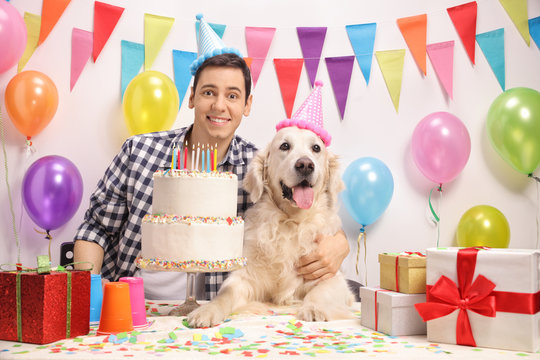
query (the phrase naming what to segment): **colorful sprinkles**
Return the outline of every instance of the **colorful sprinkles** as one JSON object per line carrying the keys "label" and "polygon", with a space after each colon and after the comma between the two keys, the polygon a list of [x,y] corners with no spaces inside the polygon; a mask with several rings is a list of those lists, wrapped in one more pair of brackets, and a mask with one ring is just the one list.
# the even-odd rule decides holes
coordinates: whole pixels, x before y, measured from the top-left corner
{"label": "colorful sprinkles", "polygon": [[244,223],[243,217],[211,217],[189,216],[182,216],[166,214],[148,214],[144,216],[142,221],[146,223],[163,224],[170,224],[181,223],[189,225],[195,224],[220,225],[225,225],[234,226],[239,225]]}
{"label": "colorful sprinkles", "polygon": [[244,257],[240,257],[232,259],[211,261],[207,260],[194,260],[180,261],[180,262],[161,259],[139,257],[136,261],[136,264],[139,268],[151,270],[168,271],[184,271],[201,272],[224,271],[232,271],[246,266],[248,260]]}
{"label": "colorful sprinkles", "polygon": [[167,169],[165,170],[159,170],[154,173],[154,177],[165,177],[202,178],[209,178],[207,179],[216,178],[229,179],[233,178],[237,178],[237,176],[231,172],[222,172],[218,171],[204,172],[198,170],[176,169]]}

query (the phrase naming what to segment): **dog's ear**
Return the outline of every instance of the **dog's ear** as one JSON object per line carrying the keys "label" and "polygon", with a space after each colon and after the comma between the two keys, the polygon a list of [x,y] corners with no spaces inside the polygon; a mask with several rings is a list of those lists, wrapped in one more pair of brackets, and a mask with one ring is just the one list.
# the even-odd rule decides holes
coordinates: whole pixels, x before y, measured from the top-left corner
{"label": "dog's ear", "polygon": [[250,198],[253,203],[256,203],[261,197],[263,193],[267,174],[266,173],[266,168],[267,150],[263,151],[260,150],[252,161],[250,162],[246,176],[243,181],[243,188],[250,194]]}
{"label": "dog's ear", "polygon": [[327,192],[329,199],[329,206],[334,207],[337,201],[337,197],[340,191],[344,190],[344,184],[341,178],[339,170],[340,164],[338,156],[330,152],[328,154],[328,160],[327,183]]}

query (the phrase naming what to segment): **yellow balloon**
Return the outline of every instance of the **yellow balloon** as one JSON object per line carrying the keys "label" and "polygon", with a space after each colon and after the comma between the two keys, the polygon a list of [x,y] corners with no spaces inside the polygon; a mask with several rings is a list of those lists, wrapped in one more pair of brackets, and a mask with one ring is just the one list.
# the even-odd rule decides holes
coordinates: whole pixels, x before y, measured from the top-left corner
{"label": "yellow balloon", "polygon": [[461,247],[472,247],[483,246],[495,248],[507,248],[510,240],[510,231],[508,222],[505,216],[497,209],[488,205],[480,205],[473,207],[463,214],[459,222],[457,230],[457,244]]}
{"label": "yellow balloon", "polygon": [[123,108],[124,118],[129,131],[133,135],[151,132],[169,130],[175,122],[179,107],[179,96],[174,82],[167,76],[161,72],[153,71],[144,71],[133,78],[126,88],[123,99]]}

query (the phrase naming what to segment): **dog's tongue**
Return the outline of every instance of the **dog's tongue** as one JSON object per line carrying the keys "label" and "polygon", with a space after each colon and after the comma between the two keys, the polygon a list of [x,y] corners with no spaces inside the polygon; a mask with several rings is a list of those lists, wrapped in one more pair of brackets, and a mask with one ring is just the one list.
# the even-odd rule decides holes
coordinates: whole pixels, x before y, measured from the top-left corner
{"label": "dog's tongue", "polygon": [[293,198],[297,205],[299,207],[303,209],[308,209],[312,206],[314,193],[312,188],[310,187],[295,186],[293,189]]}

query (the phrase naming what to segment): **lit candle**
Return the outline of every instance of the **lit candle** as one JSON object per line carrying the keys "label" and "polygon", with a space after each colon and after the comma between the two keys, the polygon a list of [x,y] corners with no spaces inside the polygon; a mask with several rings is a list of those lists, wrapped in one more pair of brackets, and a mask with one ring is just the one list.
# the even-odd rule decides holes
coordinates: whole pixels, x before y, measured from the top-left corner
{"label": "lit candle", "polygon": [[201,162],[201,171],[204,172],[205,170],[205,157],[204,144],[202,145]]}
{"label": "lit candle", "polygon": [[206,172],[210,172],[211,171],[210,162],[210,156],[211,158],[210,151],[210,147],[207,143],[207,165]]}
{"label": "lit candle", "polygon": [[198,170],[199,164],[200,147],[200,145],[198,142],[197,147],[196,157],[195,164],[195,169],[193,170]]}
{"label": "lit candle", "polygon": [[213,158],[214,149],[212,145],[211,150],[211,154],[210,156],[211,160],[211,164],[210,171],[213,171],[214,169],[214,156]]}
{"label": "lit candle", "polygon": [[193,172],[195,168],[194,164],[195,158],[195,146],[196,145],[192,144],[192,152],[191,165],[191,169]]}
{"label": "lit candle", "polygon": [[217,142],[214,148],[214,170],[217,171],[217,164],[218,166],[217,161]]}
{"label": "lit candle", "polygon": [[187,161],[188,145],[187,140],[186,140],[184,148],[184,169],[187,169]]}
{"label": "lit candle", "polygon": [[171,169],[174,169],[175,163],[175,145],[173,145],[172,154],[171,165]]}

